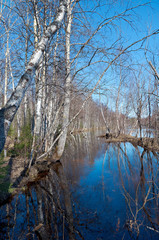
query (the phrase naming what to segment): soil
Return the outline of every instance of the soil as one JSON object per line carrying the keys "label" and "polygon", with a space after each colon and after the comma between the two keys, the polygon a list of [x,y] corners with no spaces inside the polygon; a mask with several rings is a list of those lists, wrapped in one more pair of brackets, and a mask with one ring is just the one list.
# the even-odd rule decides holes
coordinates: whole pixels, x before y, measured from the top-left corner
{"label": "soil", "polygon": [[7,182],[9,187],[2,191],[0,189],[0,205],[2,205],[11,200],[14,195],[21,191],[25,191],[29,185],[30,186],[33,182],[34,183],[40,179],[41,179],[47,175],[51,167],[56,171],[57,166],[59,166],[60,162],[61,161],[56,161],[52,159],[48,158],[42,159],[32,166],[29,172],[27,171],[28,161],[28,160],[21,157],[12,157],[8,158],[8,157],[4,159],[4,162],[5,166],[8,165],[8,173],[5,177],[0,183],[2,185],[3,185]]}
{"label": "soil", "polygon": [[105,141],[108,143],[124,142],[128,142],[132,143],[135,147],[138,146],[142,147],[147,150],[154,152],[159,152],[159,143],[156,139],[152,138],[142,137],[144,138],[139,138],[129,135],[120,134],[118,137],[114,137],[116,136],[112,134],[109,135],[111,136],[107,136],[107,139],[105,135],[100,136],[98,137],[105,138]]}

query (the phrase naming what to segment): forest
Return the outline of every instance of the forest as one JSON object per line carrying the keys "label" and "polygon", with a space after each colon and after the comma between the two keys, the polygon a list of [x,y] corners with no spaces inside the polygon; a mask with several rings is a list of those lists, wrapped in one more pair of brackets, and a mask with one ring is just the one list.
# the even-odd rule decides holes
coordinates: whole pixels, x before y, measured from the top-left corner
{"label": "forest", "polygon": [[[89,131],[105,139],[107,143],[130,142],[149,150],[159,152],[159,60],[159,49],[158,44],[159,38],[158,15],[159,5],[158,1],[115,0],[0,0],[0,126],[0,195],[2,191],[1,188],[9,174],[7,166],[14,158],[20,173],[24,177],[32,175],[31,167],[38,163],[38,169],[48,171],[48,165],[44,167],[42,163],[51,162],[59,163],[72,144],[71,139],[75,141],[76,135],[81,134],[85,139]],[[2,201],[7,197],[6,193],[2,193]],[[13,187],[9,184],[6,189]],[[75,239],[71,235],[70,239]]]}
{"label": "forest", "polygon": [[[129,1],[126,3],[118,1],[81,1],[2,1],[1,1],[1,86],[0,92],[1,102],[0,122],[1,126],[1,152],[9,132],[10,138],[7,142],[14,142],[19,150],[24,148],[32,158],[39,156],[44,153],[48,154],[52,152],[56,159],[60,159],[64,150],[67,134],[74,132],[106,127],[110,132],[124,132],[127,127],[133,128],[137,127],[141,130],[142,126],[155,129],[157,134],[158,124],[157,116],[158,110],[158,94],[157,47],[158,29],[152,29],[151,24],[148,26],[142,14],[145,11],[153,13],[153,3]],[[137,22],[141,20],[141,27]]]}

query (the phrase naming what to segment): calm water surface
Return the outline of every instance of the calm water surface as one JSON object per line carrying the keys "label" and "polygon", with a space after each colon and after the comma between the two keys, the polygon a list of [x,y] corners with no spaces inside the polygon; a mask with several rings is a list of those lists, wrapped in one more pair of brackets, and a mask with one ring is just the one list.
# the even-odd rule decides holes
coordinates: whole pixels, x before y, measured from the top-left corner
{"label": "calm water surface", "polygon": [[159,177],[158,154],[145,151],[142,147],[133,146],[129,143],[106,144],[103,139],[102,140],[91,134],[73,136],[67,144],[65,154],[62,160],[62,165],[58,171],[51,167],[48,175],[34,184],[30,185],[25,193],[15,196],[12,202],[1,207],[0,212],[1,216],[0,218],[1,230],[0,239],[37,239],[41,237],[43,239],[84,239],[88,240],[101,239],[159,239]]}

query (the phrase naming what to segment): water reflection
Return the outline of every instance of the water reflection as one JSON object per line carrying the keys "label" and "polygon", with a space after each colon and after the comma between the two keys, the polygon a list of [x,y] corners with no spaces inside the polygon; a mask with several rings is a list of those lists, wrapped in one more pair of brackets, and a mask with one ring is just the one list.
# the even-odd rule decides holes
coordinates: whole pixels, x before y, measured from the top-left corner
{"label": "water reflection", "polygon": [[14,197],[12,201],[4,206],[1,207],[1,228],[0,239],[67,239],[74,239],[74,229],[72,207],[71,203],[70,194],[65,176],[62,165],[60,162],[50,164],[50,169],[48,174],[42,173],[45,175],[40,177],[40,179],[33,183],[29,184],[24,194],[20,194]]}
{"label": "water reflection", "polygon": [[133,146],[129,143],[121,143],[109,144],[98,138],[92,134],[86,133],[82,135],[71,136],[66,147],[66,151],[61,163],[52,164],[48,173],[33,184],[29,185],[25,193],[15,196],[11,203],[1,207],[1,218],[0,222],[1,230],[0,239],[99,239],[159,239],[159,193],[158,154],[149,152],[137,146]]}
{"label": "water reflection", "polygon": [[[101,143],[100,140],[93,138],[93,142],[88,142],[88,138],[80,146],[81,151],[77,158],[72,158],[72,160],[67,173],[70,179],[72,175],[72,194],[74,201],[76,216],[79,220],[78,230],[81,232],[85,239],[159,239],[159,214],[158,201],[159,195],[158,188],[159,184],[158,179],[158,155],[147,151],[137,146],[133,146],[129,143],[118,143],[114,144]],[[67,157],[63,160],[66,167],[67,165]],[[83,154],[87,152],[89,148],[89,154]]]}

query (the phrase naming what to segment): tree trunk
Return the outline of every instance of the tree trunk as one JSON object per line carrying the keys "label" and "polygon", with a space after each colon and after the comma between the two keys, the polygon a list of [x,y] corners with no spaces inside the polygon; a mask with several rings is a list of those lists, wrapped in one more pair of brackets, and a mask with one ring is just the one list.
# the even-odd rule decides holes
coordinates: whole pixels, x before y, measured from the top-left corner
{"label": "tree trunk", "polygon": [[8,46],[9,42],[8,44],[9,40],[9,33],[7,29],[7,43],[5,57],[6,57],[5,60],[5,79],[4,94],[4,106],[7,102],[7,95],[8,81],[8,59],[9,47]]}
{"label": "tree trunk", "polygon": [[157,140],[159,143],[159,110],[157,113]]}
{"label": "tree trunk", "polygon": [[[36,92],[35,112],[34,127],[34,137],[40,137],[42,121],[42,116],[41,112],[42,106],[42,82],[41,78],[42,64],[43,59],[42,58],[37,69],[36,70],[35,74]],[[37,48],[41,33],[40,30],[39,23],[39,19],[37,7],[37,2],[38,1],[34,0],[34,36],[34,41],[35,49]]]}
{"label": "tree trunk", "polygon": [[[156,123],[157,122],[156,126],[157,124],[156,128],[157,127],[156,131],[157,129],[157,140],[159,143],[159,117],[158,104],[158,100],[157,102],[157,117],[156,121],[157,119]],[[149,62],[148,62],[150,66],[158,80],[159,82],[159,75],[155,67],[150,60]]]}
{"label": "tree trunk", "polygon": [[[26,29],[25,44],[25,69],[27,68],[28,60],[28,33],[29,19],[29,7],[27,4],[27,25]],[[25,94],[24,99],[24,126],[26,122],[27,112],[27,94]]]}
{"label": "tree trunk", "polygon": [[59,158],[62,156],[64,149],[66,141],[67,133],[68,131],[66,126],[68,125],[69,119],[70,101],[70,94],[71,80],[70,69],[71,71],[70,54],[70,40],[71,30],[72,18],[72,14],[71,1],[69,0],[67,0],[67,21],[66,32],[66,36],[65,55],[66,73],[65,92],[64,107],[63,112],[62,129],[64,129],[64,131],[60,138],[59,138],[57,150],[57,158]]}
{"label": "tree trunk", "polygon": [[117,122],[116,130],[116,134],[120,134],[120,130],[119,117],[119,101],[120,93],[122,82],[121,67],[121,61],[119,58],[120,62],[120,81],[118,89],[117,97],[116,102],[116,124]]}

